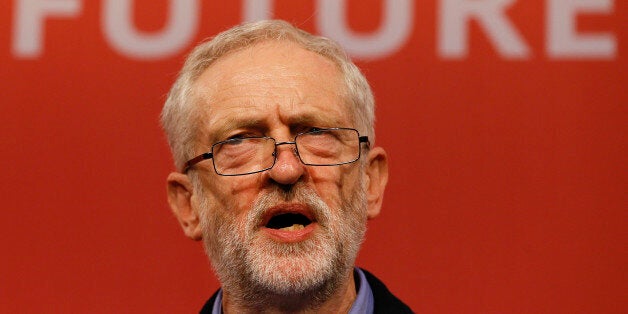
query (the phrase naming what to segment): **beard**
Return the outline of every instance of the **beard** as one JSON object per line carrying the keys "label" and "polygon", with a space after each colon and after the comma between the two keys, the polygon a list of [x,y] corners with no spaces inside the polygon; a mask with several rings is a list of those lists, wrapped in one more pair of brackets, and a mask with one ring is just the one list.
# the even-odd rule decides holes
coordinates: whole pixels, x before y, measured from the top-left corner
{"label": "beard", "polygon": [[[331,208],[312,190],[298,183],[288,191],[277,188],[259,196],[243,219],[237,219],[236,213],[227,209],[221,211],[213,209],[208,199],[201,194],[200,220],[205,250],[224,290],[239,303],[253,307],[274,306],[286,309],[297,307],[306,307],[313,308],[330,298],[349,277],[366,230],[366,193],[362,182],[357,182],[355,190],[348,197],[344,195],[340,208]],[[300,203],[310,208],[318,226],[312,236],[303,241],[292,243],[276,242],[259,230],[264,215],[270,207],[287,202]]]}

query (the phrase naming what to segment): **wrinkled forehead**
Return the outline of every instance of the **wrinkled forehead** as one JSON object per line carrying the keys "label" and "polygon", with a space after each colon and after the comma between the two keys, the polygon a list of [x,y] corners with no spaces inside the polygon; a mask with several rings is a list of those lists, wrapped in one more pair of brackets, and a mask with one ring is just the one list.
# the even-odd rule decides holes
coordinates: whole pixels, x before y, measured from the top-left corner
{"label": "wrinkled forehead", "polygon": [[314,106],[347,116],[354,122],[353,106],[349,105],[344,78],[338,65],[328,58],[300,47],[298,44],[287,41],[268,41],[243,49],[228,53],[217,60],[204,71],[195,82],[194,90],[199,116],[213,115],[222,110],[231,106],[243,106],[250,110],[264,110],[260,103],[252,102],[252,99],[265,99],[270,103],[292,102],[300,106]]}

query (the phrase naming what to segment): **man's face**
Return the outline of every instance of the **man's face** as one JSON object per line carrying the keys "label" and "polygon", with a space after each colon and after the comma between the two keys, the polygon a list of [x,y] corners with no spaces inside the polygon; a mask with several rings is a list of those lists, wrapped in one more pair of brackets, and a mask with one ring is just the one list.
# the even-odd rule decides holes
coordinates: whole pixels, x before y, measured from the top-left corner
{"label": "man's face", "polygon": [[[198,178],[192,202],[199,211],[200,223],[206,250],[225,289],[247,289],[278,294],[301,293],[335,285],[335,281],[346,280],[363,237],[367,218],[364,176],[364,170],[359,161],[348,165],[315,167],[302,165],[295,153],[294,145],[277,146],[277,159],[273,168],[261,173],[232,177],[219,176],[214,171],[210,160],[197,164],[194,169]],[[238,136],[272,136],[279,142],[292,141],[297,133],[308,131],[315,127],[359,127],[354,124],[355,118],[344,103],[342,78],[336,66],[328,59],[287,42],[266,42],[225,56],[209,67],[198,79],[195,88],[199,98],[198,102],[201,121],[196,153],[207,152],[212,143]]]}

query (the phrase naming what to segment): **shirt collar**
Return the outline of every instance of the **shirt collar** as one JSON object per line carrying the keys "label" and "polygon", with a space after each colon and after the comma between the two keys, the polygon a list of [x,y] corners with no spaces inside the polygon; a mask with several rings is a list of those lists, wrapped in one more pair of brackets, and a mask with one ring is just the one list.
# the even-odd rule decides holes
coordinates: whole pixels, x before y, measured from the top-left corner
{"label": "shirt collar", "polygon": [[374,297],[370,286],[362,270],[356,267],[354,271],[354,276],[356,277],[357,293],[356,298],[348,314],[369,313],[373,313],[374,309]]}
{"label": "shirt collar", "polygon": [[[357,293],[356,298],[353,303],[350,309],[349,314],[373,313],[374,309],[374,297],[370,286],[362,270],[356,267],[354,270],[354,274],[356,281],[356,285]],[[222,289],[220,289],[217,295],[212,308],[212,314],[222,314]]]}

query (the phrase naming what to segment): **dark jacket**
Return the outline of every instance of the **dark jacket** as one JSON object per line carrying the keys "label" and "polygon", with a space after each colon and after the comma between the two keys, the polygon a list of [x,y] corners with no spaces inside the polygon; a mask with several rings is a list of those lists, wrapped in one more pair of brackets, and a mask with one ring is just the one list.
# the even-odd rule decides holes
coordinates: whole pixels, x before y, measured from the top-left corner
{"label": "dark jacket", "polygon": [[[383,283],[372,274],[367,271],[362,269],[369,284],[372,290],[374,298],[374,314],[398,314],[413,313],[411,309],[405,304],[391,293]],[[214,302],[217,296],[217,291],[204,305],[200,312],[202,314],[211,314]]]}

